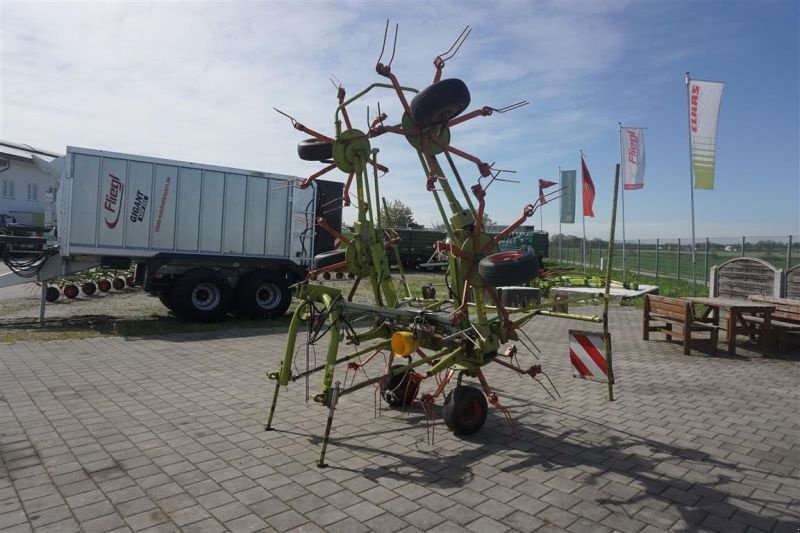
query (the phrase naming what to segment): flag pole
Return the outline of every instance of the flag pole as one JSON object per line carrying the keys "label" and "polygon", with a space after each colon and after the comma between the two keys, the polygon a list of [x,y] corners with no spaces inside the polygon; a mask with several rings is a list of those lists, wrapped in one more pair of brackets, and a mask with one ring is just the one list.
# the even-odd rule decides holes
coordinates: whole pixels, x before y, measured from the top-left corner
{"label": "flag pole", "polygon": [[[692,294],[696,296],[696,278],[695,227],[695,220],[694,197],[693,191],[694,187],[693,166],[692,155],[691,114],[689,112],[687,121],[689,133],[689,164],[690,170],[689,174],[690,180],[691,223],[692,248],[691,252],[692,264]],[[691,111],[690,78],[690,73],[686,72],[685,82],[686,86],[687,102],[687,109]]]}
{"label": "flag pole", "polygon": [[[583,173],[581,173],[581,179],[582,201],[581,205],[582,217],[583,234],[582,245],[582,263],[583,267],[584,275],[586,275],[586,263],[585,259],[586,251],[586,244],[585,221],[585,210],[583,206],[585,199],[584,200],[585,193],[583,181]],[[581,164],[581,169],[583,169],[583,154],[581,148],[580,152]]]}
{"label": "flag pole", "polygon": [[[621,210],[622,232],[622,265],[623,283],[627,283],[626,258],[626,250],[625,215],[625,211],[624,194],[625,190],[624,185],[624,170],[623,173],[623,186],[620,190],[621,198]],[[620,168],[622,169],[623,163],[622,130],[622,126],[621,122],[618,122],[619,141],[620,151]]]}
{"label": "flag pole", "polygon": [[[562,260],[562,232],[561,219],[562,215],[561,210],[562,203],[560,201],[559,223],[559,264]],[[558,175],[559,183],[561,183],[561,168],[559,165],[558,170]]]}

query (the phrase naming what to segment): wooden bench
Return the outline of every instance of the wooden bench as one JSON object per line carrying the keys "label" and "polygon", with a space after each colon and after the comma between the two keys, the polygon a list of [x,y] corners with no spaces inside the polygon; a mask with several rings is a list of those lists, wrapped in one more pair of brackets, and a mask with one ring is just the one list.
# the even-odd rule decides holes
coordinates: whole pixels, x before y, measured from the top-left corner
{"label": "wooden bench", "polygon": [[[767,303],[775,306],[775,310],[772,314],[770,326],[771,338],[777,341],[779,351],[783,351],[787,339],[791,336],[800,339],[800,300],[796,300],[758,295],[749,295],[749,300],[761,303]],[[762,318],[743,314],[743,318],[746,322],[758,325],[764,323]]]}
{"label": "wooden bench", "polygon": [[[719,323],[701,321],[695,314],[692,303],[682,299],[666,297],[648,294],[644,298],[643,325],[643,340],[649,340],[650,332],[661,332],[665,334],[667,339],[671,341],[673,336],[683,340],[683,351],[687,356],[690,352],[690,347],[693,340],[702,340],[692,336],[696,333],[709,333],[712,353],[716,354],[719,335]],[[680,326],[680,331],[673,330],[673,326]]]}

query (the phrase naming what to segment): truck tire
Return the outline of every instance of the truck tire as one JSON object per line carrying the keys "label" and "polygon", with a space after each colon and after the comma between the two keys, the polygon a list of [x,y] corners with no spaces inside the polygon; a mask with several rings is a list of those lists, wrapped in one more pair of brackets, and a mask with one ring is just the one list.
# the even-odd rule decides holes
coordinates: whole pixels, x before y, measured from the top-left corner
{"label": "truck tire", "polygon": [[517,251],[495,253],[481,259],[478,265],[479,274],[486,285],[493,287],[517,285],[534,279],[539,274],[539,265],[538,258],[533,253]]}
{"label": "truck tire", "polygon": [[458,435],[468,435],[476,433],[484,425],[488,411],[488,405],[486,397],[483,392],[473,386],[458,386],[446,396],[443,408],[443,418],[448,428]]}
{"label": "truck tire", "polygon": [[297,150],[300,159],[308,161],[323,161],[333,159],[333,145],[315,138],[310,138],[298,143]]}
{"label": "truck tire", "polygon": [[343,249],[339,249],[321,253],[314,256],[313,263],[314,269],[318,269],[333,265],[345,261],[346,257],[346,251]]}
{"label": "truck tire", "polygon": [[255,319],[262,318],[276,318],[285,314],[291,302],[291,292],[288,286],[287,281],[274,273],[264,270],[257,270],[248,274],[241,279],[236,288],[236,295],[237,307],[242,315]]}
{"label": "truck tire", "polygon": [[45,298],[47,302],[54,302],[58,299],[60,295],[60,291],[57,287],[49,286],[46,290]]}
{"label": "truck tire", "polygon": [[212,322],[221,318],[229,308],[232,298],[232,290],[226,278],[216,271],[206,268],[199,268],[189,271],[179,277],[173,286],[171,299],[173,312],[179,317],[184,319],[203,322]]}
{"label": "truck tire", "polygon": [[172,305],[171,294],[171,290],[165,290],[161,291],[158,291],[157,295],[159,300],[167,309],[172,310],[173,306]]}
{"label": "truck tire", "polygon": [[453,78],[438,81],[424,89],[413,98],[410,104],[410,114],[416,124],[421,128],[425,128],[440,124],[445,124],[460,114],[469,106],[471,99],[469,91],[465,83],[459,79]]}

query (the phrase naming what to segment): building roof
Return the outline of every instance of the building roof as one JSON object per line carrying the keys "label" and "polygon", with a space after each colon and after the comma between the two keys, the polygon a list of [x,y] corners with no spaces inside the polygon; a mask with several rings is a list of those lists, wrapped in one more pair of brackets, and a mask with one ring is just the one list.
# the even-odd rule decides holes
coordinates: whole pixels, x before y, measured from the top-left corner
{"label": "building roof", "polygon": [[25,144],[8,141],[4,140],[0,140],[0,155],[4,155],[19,160],[32,161],[34,154],[49,161],[65,154],[63,154],[41,149]]}

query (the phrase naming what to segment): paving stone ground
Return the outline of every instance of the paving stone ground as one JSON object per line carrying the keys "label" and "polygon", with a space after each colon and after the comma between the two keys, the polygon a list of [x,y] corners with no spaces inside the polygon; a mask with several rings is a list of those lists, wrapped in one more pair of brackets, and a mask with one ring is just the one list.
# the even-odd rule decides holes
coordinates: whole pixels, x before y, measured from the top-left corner
{"label": "paving stone ground", "polygon": [[[181,335],[142,339],[113,338],[0,345],[0,531],[33,531],[324,531],[625,531],[796,532],[800,526],[800,357],[763,357],[743,346],[737,357],[682,354],[680,346],[660,340],[640,341],[640,309],[614,306],[611,317],[618,400],[607,402],[605,386],[573,379],[567,352],[567,329],[598,329],[594,324],[537,317],[525,328],[541,350],[543,366],[562,395],[554,402],[537,383],[492,364],[485,373],[514,418],[521,435],[515,438],[501,413],[492,410],[481,433],[457,439],[440,423],[435,426],[435,444],[428,444],[424,414],[416,408],[406,414],[385,410],[376,419],[371,388],[341,398],[325,470],[315,466],[327,410],[305,399],[305,382],[297,381],[281,392],[274,432],[263,431],[273,387],[264,372],[276,369],[286,338],[283,330]],[[311,382],[311,395],[318,389],[318,377]],[[321,362],[325,348],[319,347],[315,358]],[[297,365],[305,367],[304,350]]]}

